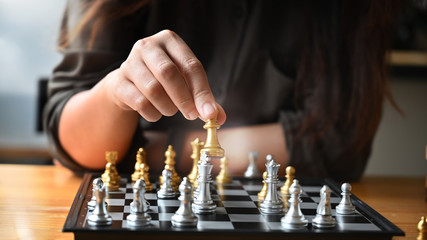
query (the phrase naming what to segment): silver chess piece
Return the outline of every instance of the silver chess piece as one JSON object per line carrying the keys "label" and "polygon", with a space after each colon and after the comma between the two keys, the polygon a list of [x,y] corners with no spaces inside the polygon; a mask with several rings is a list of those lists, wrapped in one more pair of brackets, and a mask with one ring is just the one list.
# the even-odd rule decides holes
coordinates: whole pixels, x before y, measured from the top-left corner
{"label": "silver chess piece", "polygon": [[350,198],[351,194],[351,186],[349,183],[345,183],[341,185],[342,194],[341,192],[342,198],[339,204],[336,208],[336,210],[337,214],[348,215],[354,214],[355,212],[355,208],[352,203]]}
{"label": "silver chess piece", "polygon": [[198,218],[194,214],[191,207],[192,198],[191,195],[192,190],[192,186],[190,182],[187,177],[184,177],[179,187],[180,195],[179,199],[180,201],[180,206],[173,216],[172,216],[171,220],[174,227],[192,227],[197,226]]}
{"label": "silver chess piece", "polygon": [[162,174],[164,181],[160,188],[160,189],[157,193],[158,198],[174,198],[176,195],[175,191],[173,190],[172,183],[172,171],[168,169],[164,169],[162,172]]}
{"label": "silver chess piece", "polygon": [[[93,211],[95,209],[96,203],[96,199],[95,192],[98,185],[98,188],[101,188],[103,186],[103,182],[101,178],[100,177],[95,179],[94,178],[92,185],[92,195],[91,199],[88,203],[88,209],[89,211]],[[107,202],[105,202],[105,203],[107,207]]]}
{"label": "silver chess piece", "polygon": [[277,185],[279,182],[278,175],[277,175],[280,165],[274,160],[273,156],[269,155],[268,159],[272,159],[265,164],[267,173],[267,177],[265,181],[267,184],[267,190],[266,194],[264,198],[260,204],[260,209],[261,213],[266,214],[279,214],[283,212],[283,203],[278,194],[277,189]]}
{"label": "silver chess piece", "polygon": [[138,179],[133,186],[133,200],[130,205],[130,215],[127,216],[127,225],[133,227],[143,226],[148,225],[151,221],[151,216],[146,213],[148,209],[148,207],[145,198],[145,187],[146,185],[144,180],[142,179]]}
{"label": "silver chess piece", "polygon": [[200,163],[198,163],[198,168],[199,170],[197,180],[199,184],[198,189],[197,195],[194,200],[192,207],[193,211],[197,214],[206,214],[215,212],[216,208],[215,204],[212,200],[210,189],[210,184],[212,180],[210,176],[211,171],[213,166],[210,162],[210,158],[207,152],[203,152],[200,159]]}
{"label": "silver chess piece", "polygon": [[257,167],[257,160],[259,155],[257,151],[250,151],[248,155],[249,163],[248,167],[244,173],[244,176],[247,178],[252,178],[261,177],[261,173],[259,171]]}
{"label": "silver chess piece", "polygon": [[300,198],[301,191],[301,187],[298,181],[299,180],[294,179],[292,184],[290,187],[289,191],[291,196],[289,200],[289,209],[285,216],[281,218],[281,224],[282,228],[289,230],[301,230],[306,228],[308,224],[308,221],[303,214],[300,208],[300,203],[302,202]]}
{"label": "silver chess piece", "polygon": [[104,184],[102,184],[97,181],[95,187],[94,195],[96,199],[96,202],[95,207],[92,213],[88,218],[88,224],[91,226],[102,226],[111,225],[112,223],[112,219],[110,215],[108,214],[107,209],[105,202],[106,196],[107,198],[108,193],[107,189]]}
{"label": "silver chess piece", "polygon": [[319,204],[318,203],[317,213],[315,217],[312,221],[313,226],[317,228],[324,229],[334,228],[336,225],[336,220],[332,217],[332,213],[330,199],[331,192],[330,188],[326,185],[324,185],[320,191],[320,194],[321,198]]}

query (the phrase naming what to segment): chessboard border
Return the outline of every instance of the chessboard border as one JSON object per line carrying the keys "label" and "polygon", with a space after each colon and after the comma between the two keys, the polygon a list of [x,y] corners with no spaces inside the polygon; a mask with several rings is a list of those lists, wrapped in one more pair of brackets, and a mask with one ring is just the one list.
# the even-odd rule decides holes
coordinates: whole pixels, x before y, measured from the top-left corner
{"label": "chessboard border", "polygon": [[[403,231],[361,200],[356,195],[351,195],[352,202],[362,215],[382,230],[381,232],[365,232],[353,231],[341,232],[321,231],[323,230],[309,232],[303,231],[277,231],[263,232],[245,231],[227,230],[221,231],[208,229],[201,231],[197,231],[185,229],[176,229],[176,231],[170,232],[159,231],[158,229],[149,230],[145,229],[134,229],[127,231],[122,231],[121,229],[99,228],[79,228],[75,227],[84,208],[83,205],[87,197],[88,192],[91,188],[89,186],[95,178],[101,175],[98,173],[85,173],[80,186],[74,199],[62,231],[65,232],[73,232],[75,235],[75,239],[83,240],[84,239],[92,239],[102,237],[101,239],[114,239],[118,237],[120,239],[135,239],[135,235],[142,235],[151,239],[156,238],[161,238],[172,237],[175,239],[188,239],[192,237],[202,237],[206,240],[211,238],[216,239],[221,236],[228,236],[234,239],[259,239],[259,237],[269,237],[269,239],[288,237],[297,238],[311,238],[315,237],[319,239],[335,237],[349,239],[359,239],[362,237],[365,239],[390,239],[394,236],[406,236]],[[301,179],[302,186],[312,183],[319,185],[319,183],[328,185],[332,191],[339,195],[341,192],[341,187],[335,180],[327,178],[328,179]],[[248,179],[241,177],[234,177],[232,179],[248,181]],[[122,177],[130,179],[130,175],[122,175]]]}

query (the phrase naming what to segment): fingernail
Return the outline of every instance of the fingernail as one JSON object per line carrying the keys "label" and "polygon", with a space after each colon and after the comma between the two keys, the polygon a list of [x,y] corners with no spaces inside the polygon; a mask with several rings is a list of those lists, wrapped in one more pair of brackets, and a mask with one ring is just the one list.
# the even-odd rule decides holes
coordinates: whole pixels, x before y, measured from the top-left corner
{"label": "fingernail", "polygon": [[204,116],[213,115],[216,113],[216,109],[213,105],[209,103],[205,103],[203,106]]}
{"label": "fingernail", "polygon": [[196,120],[194,119],[198,118],[198,113],[195,111],[193,111],[188,114],[188,118],[191,120]]}

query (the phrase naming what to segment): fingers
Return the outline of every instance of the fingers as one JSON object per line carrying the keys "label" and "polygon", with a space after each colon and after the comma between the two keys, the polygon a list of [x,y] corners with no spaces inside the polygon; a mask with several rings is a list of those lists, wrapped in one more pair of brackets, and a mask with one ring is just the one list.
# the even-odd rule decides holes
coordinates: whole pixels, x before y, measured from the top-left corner
{"label": "fingers", "polygon": [[[155,35],[138,41],[134,46],[127,60],[122,64],[121,68],[123,75],[128,81],[126,84],[127,91],[132,93],[127,97],[123,96],[123,100],[128,102],[130,107],[140,113],[145,119],[147,116],[149,121],[155,121],[163,115],[168,116],[172,116],[179,110],[185,118],[193,120],[199,117],[204,120],[217,116],[219,123],[222,124],[226,118],[224,110],[217,104],[211,91],[205,71],[201,63],[182,39],[173,32],[165,30]],[[131,97],[134,97],[134,103],[131,103]],[[141,109],[138,109],[138,104],[142,104]],[[142,113],[145,109],[147,113]]]}
{"label": "fingers", "polygon": [[195,107],[196,107],[200,117],[204,120],[210,119],[214,117],[218,114],[218,110],[217,105],[211,90],[209,84],[205,71],[201,63],[190,49],[181,38],[172,32],[168,31],[164,31],[159,34],[164,34],[169,39],[164,46],[166,51],[171,59],[176,65],[188,87],[194,100]]}

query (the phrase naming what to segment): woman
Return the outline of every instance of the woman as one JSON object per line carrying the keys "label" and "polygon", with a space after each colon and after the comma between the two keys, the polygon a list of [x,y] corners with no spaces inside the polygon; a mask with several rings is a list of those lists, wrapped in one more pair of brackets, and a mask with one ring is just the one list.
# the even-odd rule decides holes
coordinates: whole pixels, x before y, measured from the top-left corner
{"label": "woman", "polygon": [[[198,1],[82,1],[68,2],[62,25],[61,44],[63,48],[64,58],[54,71],[49,84],[50,99],[45,111],[45,123],[54,157],[72,170],[101,169],[105,166],[104,151],[115,150],[119,152],[119,171],[131,171],[137,148],[147,147],[149,166],[158,173],[163,167],[163,153],[167,144],[172,144],[177,152],[177,168],[182,175],[187,174],[192,165],[190,158],[191,148],[189,143],[196,137],[203,139],[203,120],[217,116],[222,128],[218,132],[220,142],[230,160],[230,169],[233,174],[241,174],[247,166],[247,152],[257,150],[263,156],[272,153],[283,167],[289,164],[297,168],[297,176],[332,177],[338,180],[356,180],[362,175],[370,154],[373,139],[381,117],[382,105],[385,98],[391,99],[388,86],[385,55],[387,50],[396,3],[388,1],[298,1]],[[265,161],[258,161],[261,168]]]}

